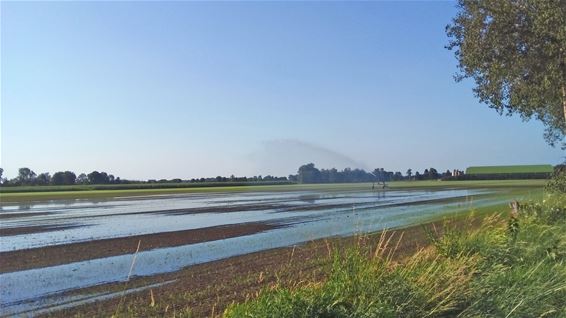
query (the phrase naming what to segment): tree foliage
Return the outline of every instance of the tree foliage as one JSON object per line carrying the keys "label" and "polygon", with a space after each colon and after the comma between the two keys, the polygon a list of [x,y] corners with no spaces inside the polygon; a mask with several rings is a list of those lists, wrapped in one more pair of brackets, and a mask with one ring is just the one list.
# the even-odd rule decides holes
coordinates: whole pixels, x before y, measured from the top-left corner
{"label": "tree foliage", "polygon": [[113,175],[109,175],[105,172],[103,172],[93,171],[87,175],[88,180],[90,184],[108,184],[113,182],[114,181],[114,177]]}
{"label": "tree foliage", "polygon": [[457,81],[471,77],[475,82],[474,92],[481,102],[486,103],[500,114],[518,114],[525,120],[536,118],[546,125],[545,139],[552,145],[564,140],[566,130],[566,1],[553,0],[515,0],[511,1],[491,0],[458,0],[459,13],[445,30],[450,39],[447,48],[454,51],[459,63],[460,72],[456,77]]}
{"label": "tree foliage", "polygon": [[566,195],[566,163],[565,163],[561,165],[557,165],[554,170],[555,170],[553,175],[552,177],[546,185],[545,188],[548,192],[565,193]]}
{"label": "tree foliage", "polygon": [[404,178],[401,172],[397,172],[387,171],[383,168],[376,168],[371,173],[361,169],[357,169],[346,168],[339,172],[336,168],[326,169],[317,169],[313,163],[309,163],[301,166],[297,171],[297,175],[290,175],[288,179],[291,181],[301,183],[342,183],[365,182],[386,182],[403,180]]}
{"label": "tree foliage", "polygon": [[51,184],[56,185],[70,185],[75,184],[76,178],[76,174],[70,171],[61,172],[61,171],[53,174],[51,178]]}
{"label": "tree foliage", "polygon": [[37,176],[36,181],[35,183],[38,185],[49,185],[51,182],[51,178],[52,178],[48,172],[44,172],[46,173],[41,173]]}
{"label": "tree foliage", "polygon": [[25,167],[18,169],[18,174],[17,181],[22,185],[30,185],[34,183],[36,177],[36,173],[30,169],[26,167]]}

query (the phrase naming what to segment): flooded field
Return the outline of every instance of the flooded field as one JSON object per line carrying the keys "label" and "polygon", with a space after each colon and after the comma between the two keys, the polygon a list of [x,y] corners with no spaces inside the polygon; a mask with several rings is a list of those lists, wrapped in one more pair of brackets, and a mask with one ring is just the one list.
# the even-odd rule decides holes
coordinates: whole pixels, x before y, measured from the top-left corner
{"label": "flooded field", "polygon": [[[103,297],[113,297],[111,293],[93,295],[67,296],[69,292],[88,287],[127,280],[135,276],[150,276],[179,270],[187,266],[259,251],[298,244],[322,238],[372,232],[419,223],[450,213],[502,202],[499,196],[490,195],[494,190],[445,189],[441,190],[383,191],[304,191],[162,195],[138,197],[119,197],[96,200],[57,200],[21,204],[2,202],[0,216],[0,258],[2,263],[0,278],[0,314],[5,315],[27,313],[73,305]],[[52,255],[41,261],[35,255]]]}

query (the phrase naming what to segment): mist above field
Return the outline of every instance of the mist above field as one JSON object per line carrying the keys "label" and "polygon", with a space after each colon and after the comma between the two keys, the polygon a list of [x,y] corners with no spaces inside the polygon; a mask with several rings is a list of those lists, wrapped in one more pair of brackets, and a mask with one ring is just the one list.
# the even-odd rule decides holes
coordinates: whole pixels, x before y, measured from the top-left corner
{"label": "mist above field", "polygon": [[250,155],[250,159],[256,167],[255,171],[261,171],[262,173],[280,176],[285,176],[292,172],[295,173],[297,168],[303,164],[309,162],[316,162],[318,167],[343,169],[344,168],[355,168],[368,169],[367,164],[352,158],[344,154],[322,146],[294,139],[282,139],[278,140],[270,140],[262,142],[259,150]]}

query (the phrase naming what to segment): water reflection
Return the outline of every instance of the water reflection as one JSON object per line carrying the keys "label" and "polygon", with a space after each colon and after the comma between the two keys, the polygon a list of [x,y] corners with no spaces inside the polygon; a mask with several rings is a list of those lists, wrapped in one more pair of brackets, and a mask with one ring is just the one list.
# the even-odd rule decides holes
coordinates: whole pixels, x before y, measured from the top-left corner
{"label": "water reflection", "polygon": [[320,194],[306,194],[308,195],[303,195],[299,196],[299,200],[305,202],[312,204],[314,204],[318,198],[319,199],[321,198]]}
{"label": "water reflection", "polygon": [[[135,265],[132,270],[133,275],[144,276],[176,271],[186,266],[258,251],[297,244],[316,239],[332,236],[342,236],[376,231],[382,229],[403,226],[420,222],[455,210],[463,202],[444,203],[440,202],[432,203],[428,202],[418,205],[399,205],[374,209],[330,209],[322,213],[311,215],[311,220],[291,224],[287,227],[268,231],[252,235],[236,237],[222,240],[144,251],[137,254]],[[121,255],[104,258],[91,260],[44,268],[1,274],[0,283],[3,287],[0,293],[2,310],[7,310],[23,302],[64,291],[112,282],[123,281],[127,279],[134,255]],[[486,199],[475,200],[474,206],[479,207],[497,202],[495,199]],[[453,195],[463,193],[457,192],[449,192]]]}
{"label": "water reflection", "polygon": [[378,190],[374,191],[375,195],[378,199],[385,199],[387,194],[387,191],[381,191]]}
{"label": "water reflection", "polygon": [[[394,205],[417,203],[421,201],[437,200],[478,194],[481,191],[463,190],[445,190],[443,191],[396,191],[334,192],[330,193],[313,191],[266,193],[224,193],[192,195],[174,195],[85,200],[56,200],[24,206],[5,205],[0,229],[9,228],[13,229],[39,226],[53,230],[11,236],[0,241],[0,251],[6,251],[110,238],[193,229],[249,222],[267,222],[281,224],[322,219],[353,210],[376,209]],[[70,228],[64,226],[71,223],[79,227]],[[80,227],[89,226],[88,231]]]}
{"label": "water reflection", "polygon": [[[176,271],[186,266],[262,250],[291,245],[326,237],[376,231],[381,229],[417,223],[448,212],[469,207],[469,198],[487,192],[476,190],[444,190],[440,191],[377,191],[329,193],[312,191],[273,193],[235,193],[203,195],[175,195],[143,197],[128,197],[100,200],[59,200],[27,205],[2,205],[3,213],[19,213],[18,217],[3,220],[0,227],[51,226],[56,229],[71,222],[81,227],[5,237],[0,240],[0,251],[52,245],[114,237],[200,228],[212,226],[250,222],[265,222],[286,225],[286,227],[251,235],[189,245],[151,250],[139,253],[132,274],[140,276]],[[13,310],[18,303],[31,301],[49,295],[56,295],[61,292],[105,283],[126,280],[132,260],[132,254],[110,257],[17,272],[0,274],[0,311]],[[162,211],[205,208],[211,212],[192,214],[169,214]],[[493,199],[480,199],[474,201],[475,208],[484,204],[493,204]],[[222,211],[239,205],[246,207],[257,207],[228,213]],[[445,199],[452,199],[451,203],[446,203]]]}

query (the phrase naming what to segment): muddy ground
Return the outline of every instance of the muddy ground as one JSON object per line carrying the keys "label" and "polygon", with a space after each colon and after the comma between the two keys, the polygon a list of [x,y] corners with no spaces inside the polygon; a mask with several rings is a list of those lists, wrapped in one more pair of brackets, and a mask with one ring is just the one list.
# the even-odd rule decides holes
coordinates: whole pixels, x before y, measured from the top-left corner
{"label": "muddy ground", "polygon": [[[253,234],[277,228],[282,226],[258,222],[252,222],[230,225],[226,225],[179,231],[133,236],[59,245],[5,252],[0,252],[0,273],[50,266],[104,257],[126,254],[131,254],[135,252],[140,242],[139,251],[149,250],[159,248],[185,245],[223,239],[240,236]],[[20,231],[27,230],[26,228],[16,228]]]}
{"label": "muddy ground", "polygon": [[[89,290],[119,291],[146,284],[176,280],[174,283],[108,300],[88,304],[48,314],[51,317],[107,317],[117,313],[121,316],[150,316],[159,317],[177,315],[190,311],[193,317],[208,317],[220,315],[231,303],[244,301],[256,297],[261,290],[278,286],[299,286],[323,281],[328,273],[334,252],[346,249],[348,246],[362,245],[371,249],[376,246],[381,234],[377,234],[361,237],[338,238],[317,240],[298,246],[274,249],[188,267],[178,272],[148,277],[136,278],[127,283],[113,284],[94,287]],[[387,237],[393,236],[389,245],[390,250],[398,244],[394,252],[394,259],[399,261],[421,249],[430,245],[429,234],[434,233],[441,235],[446,224],[442,222],[424,224],[386,233]],[[479,219],[473,222],[463,219],[450,224],[459,228],[471,228],[479,225]]]}

